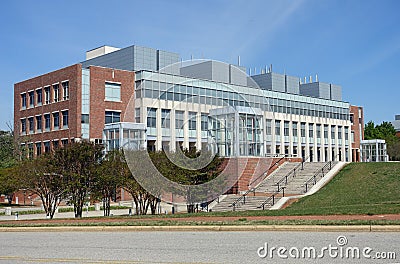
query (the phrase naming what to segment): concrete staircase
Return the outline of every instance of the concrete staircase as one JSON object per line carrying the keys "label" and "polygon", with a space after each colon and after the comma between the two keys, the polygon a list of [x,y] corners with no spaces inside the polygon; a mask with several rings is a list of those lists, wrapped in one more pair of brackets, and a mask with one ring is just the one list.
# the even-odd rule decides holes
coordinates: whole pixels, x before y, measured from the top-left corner
{"label": "concrete staircase", "polygon": [[[307,162],[303,164],[303,170],[300,162],[287,162],[283,164],[256,187],[254,192],[249,192],[244,198],[240,195],[229,195],[218,203],[212,208],[212,211],[228,211],[261,210],[260,205],[268,199],[274,193],[278,191],[277,182],[287,176],[287,180],[283,180],[279,185],[281,192],[275,195],[273,203],[277,203],[282,196],[282,187],[284,187],[285,196],[289,196],[303,194],[306,192],[305,182],[314,176],[316,172],[322,169],[327,163],[325,162]],[[272,205],[272,198],[264,207],[264,209],[269,209]],[[321,176],[316,177],[316,181],[320,181]],[[332,161],[332,169],[336,163]],[[235,207],[230,206],[236,201]],[[327,167],[325,173],[329,171]],[[309,186],[308,190],[313,186]]]}

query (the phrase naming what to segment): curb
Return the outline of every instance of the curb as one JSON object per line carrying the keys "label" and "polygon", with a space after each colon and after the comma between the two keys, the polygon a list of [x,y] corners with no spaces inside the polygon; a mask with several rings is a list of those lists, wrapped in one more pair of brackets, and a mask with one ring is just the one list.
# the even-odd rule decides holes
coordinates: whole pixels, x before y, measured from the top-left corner
{"label": "curb", "polygon": [[271,232],[273,231],[300,232],[400,232],[400,225],[365,225],[343,226],[331,225],[333,226],[309,225],[262,225],[222,226],[224,225],[216,226],[209,226],[203,225],[205,226],[70,226],[48,227],[0,227],[0,232],[147,232],[158,231],[181,232],[216,232],[220,231],[231,232],[254,232],[267,231]]}

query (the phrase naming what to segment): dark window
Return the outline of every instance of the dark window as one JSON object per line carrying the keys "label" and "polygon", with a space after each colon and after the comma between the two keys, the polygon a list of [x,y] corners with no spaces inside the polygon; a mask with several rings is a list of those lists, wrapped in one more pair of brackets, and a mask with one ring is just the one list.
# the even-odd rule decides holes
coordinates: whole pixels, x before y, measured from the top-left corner
{"label": "dark window", "polygon": [[63,128],[68,128],[69,118],[69,112],[67,109],[66,111],[62,111],[62,122]]}
{"label": "dark window", "polygon": [[195,112],[189,112],[189,121],[188,119],[189,126],[189,130],[196,130],[196,119],[197,113]]}
{"label": "dark window", "polygon": [[69,98],[69,81],[64,81],[66,82],[62,82],[63,92],[63,100],[68,100]]}
{"label": "dark window", "polygon": [[63,147],[67,146],[68,144],[68,139],[62,139],[61,142]]}
{"label": "dark window", "polygon": [[156,113],[157,109],[155,108],[148,108],[147,119],[147,126],[150,127],[155,128],[156,126]]}
{"label": "dark window", "polygon": [[50,96],[50,87],[46,87],[44,88],[45,92],[45,104],[50,104],[51,97]]}
{"label": "dark window", "polygon": [[81,117],[81,123],[84,124],[89,124],[89,114],[82,114]]}
{"label": "dark window", "polygon": [[45,123],[45,127],[46,131],[49,131],[50,129],[50,114],[46,114],[44,115]]}
{"label": "dark window", "polygon": [[177,111],[179,110],[175,111],[175,128],[178,129],[183,129],[184,127],[184,111]]}
{"label": "dark window", "polygon": [[60,95],[59,84],[54,84],[53,86],[54,102],[58,102],[60,98]]}
{"label": "dark window", "polygon": [[162,109],[161,112],[161,127],[164,128],[170,128],[170,110],[168,109]]}
{"label": "dark window", "polygon": [[25,94],[21,94],[21,106],[22,108],[26,108],[27,104],[27,95]]}
{"label": "dark window", "polygon": [[30,91],[32,92],[29,92],[29,105],[30,107],[34,107],[34,91]]}
{"label": "dark window", "polygon": [[33,133],[34,129],[34,119],[35,118],[31,117],[29,119],[28,117],[29,127],[29,132],[32,133]]}
{"label": "dark window", "polygon": [[53,113],[53,123],[54,129],[58,129],[60,124],[60,120],[59,113],[57,112],[55,113]]}
{"label": "dark window", "polygon": [[112,111],[106,111],[105,114],[105,124],[114,123],[120,122],[120,117],[121,113],[120,112]]}
{"label": "dark window", "polygon": [[40,132],[41,132],[42,128],[42,116],[36,116],[36,130]]}
{"label": "dark window", "polygon": [[26,119],[21,119],[21,133],[25,133],[26,131]]}
{"label": "dark window", "polygon": [[207,131],[208,129],[208,115],[204,113],[202,113],[201,116],[201,131]]}
{"label": "dark window", "polygon": [[48,142],[44,142],[44,151],[45,153],[49,153],[50,151],[50,141],[46,141]]}
{"label": "dark window", "polygon": [[43,98],[42,89],[38,89],[36,92],[37,96],[37,104],[40,105],[42,104]]}
{"label": "dark window", "polygon": [[35,144],[36,146],[36,155],[39,156],[42,154],[42,146],[41,142],[39,142]]}

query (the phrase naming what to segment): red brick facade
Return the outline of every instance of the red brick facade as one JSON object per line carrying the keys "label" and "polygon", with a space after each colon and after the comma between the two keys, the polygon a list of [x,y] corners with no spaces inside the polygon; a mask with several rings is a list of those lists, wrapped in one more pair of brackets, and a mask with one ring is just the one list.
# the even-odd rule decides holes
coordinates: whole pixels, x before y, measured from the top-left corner
{"label": "red brick facade", "polygon": [[[134,93],[134,72],[105,68],[94,66],[90,66],[90,138],[102,138],[102,133],[105,122],[105,110],[110,110],[121,111],[121,122],[127,121],[123,119],[126,107],[128,106],[129,101]],[[105,101],[105,82],[113,82],[121,84],[121,102],[115,102]]]}
{"label": "red brick facade", "polygon": [[[352,143],[352,161],[355,162],[360,162],[360,144],[362,139],[363,141],[364,137],[364,121],[363,108],[358,106],[350,106],[350,113],[352,124],[351,123]],[[354,137],[354,142],[353,140]]]}
{"label": "red brick facade", "polygon": [[[77,64],[58,70],[14,84],[14,131],[20,142],[25,142],[27,147],[31,146],[34,149],[32,155],[37,155],[37,145],[41,146],[42,153],[45,152],[45,143],[51,149],[75,139],[81,138],[82,104],[82,68],[81,64]],[[131,97],[134,93],[134,73],[129,71],[117,70],[106,68],[90,66],[90,128],[89,137],[101,139],[105,121],[105,111],[110,110],[121,111],[121,121],[123,121],[124,113]],[[105,99],[105,82],[117,83],[121,85],[121,102],[107,102]],[[63,126],[63,117],[68,111],[68,126]],[[59,126],[55,127],[54,115],[58,115]],[[50,116],[50,126],[46,129],[46,117]],[[41,89],[42,93],[42,103],[38,102],[40,97],[38,94]],[[41,129],[39,129],[37,120],[41,118]],[[68,86],[68,96],[64,91],[67,82]],[[49,90],[49,98],[46,97],[45,89]],[[25,130],[22,132],[22,123],[25,122]],[[30,122],[33,118],[33,129],[31,130]],[[33,92],[33,101],[30,100]]]}

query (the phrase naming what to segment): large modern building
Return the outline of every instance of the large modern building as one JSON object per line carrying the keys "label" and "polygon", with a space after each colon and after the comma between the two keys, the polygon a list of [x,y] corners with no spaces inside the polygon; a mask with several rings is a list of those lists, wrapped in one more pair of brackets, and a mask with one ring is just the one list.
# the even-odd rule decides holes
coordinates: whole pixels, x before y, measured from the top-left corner
{"label": "large modern building", "polygon": [[341,86],[321,82],[316,78],[303,79],[273,72],[271,68],[248,77],[245,67],[209,60],[199,60],[183,62],[178,54],[144,47],[132,46],[121,49],[104,46],[86,53],[86,61],[14,84],[14,126],[30,156],[38,155],[74,140],[88,140],[105,143],[107,149],[119,147],[128,142],[134,142],[137,148],[174,151],[178,148],[189,148],[205,149],[211,142],[221,156],[270,156],[283,155],[306,158],[312,161],[360,161],[360,142],[363,138],[363,111],[361,107],[354,107],[342,100]]}

